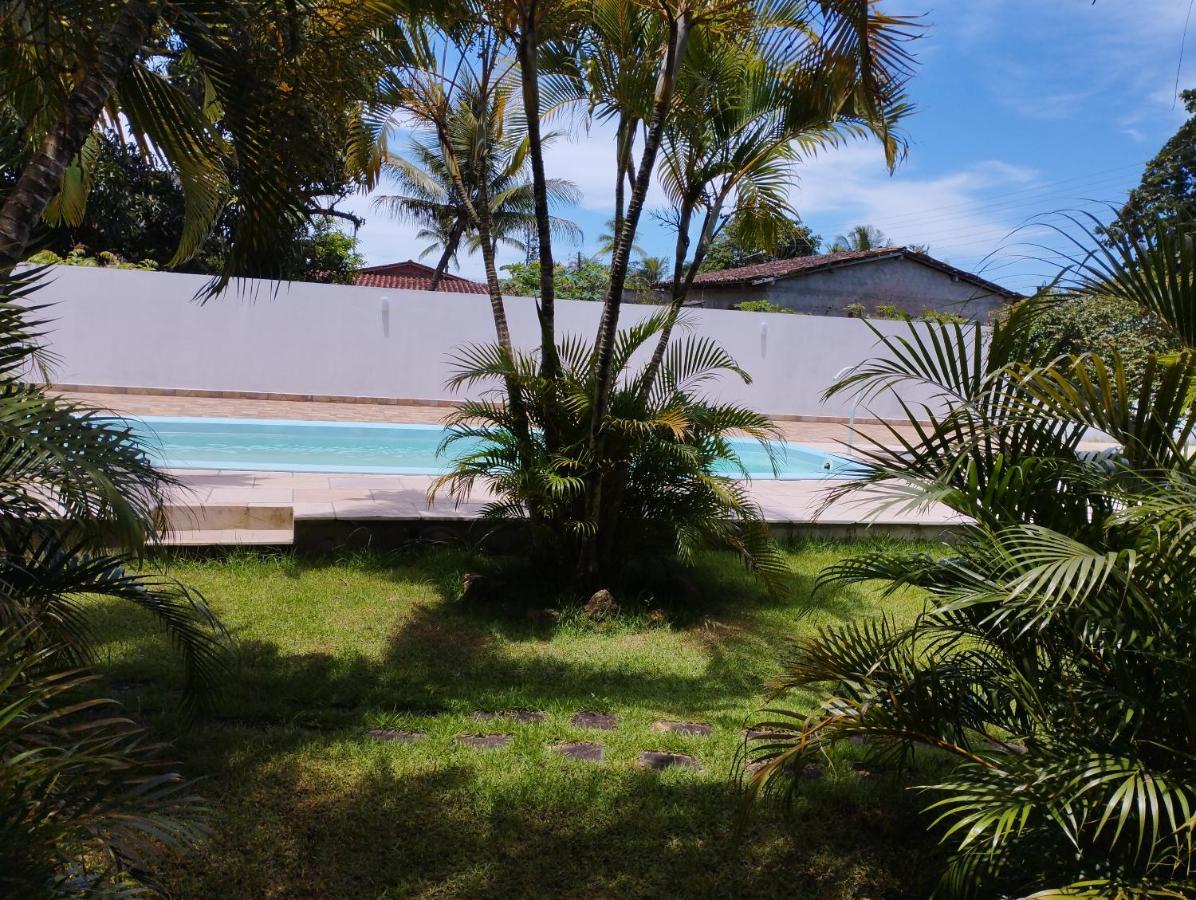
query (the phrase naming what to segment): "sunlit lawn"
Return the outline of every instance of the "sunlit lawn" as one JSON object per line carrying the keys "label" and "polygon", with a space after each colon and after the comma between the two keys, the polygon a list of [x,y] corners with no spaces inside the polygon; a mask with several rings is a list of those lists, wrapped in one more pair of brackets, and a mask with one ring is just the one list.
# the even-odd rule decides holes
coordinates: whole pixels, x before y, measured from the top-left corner
{"label": "sunlit lawn", "polygon": [[[106,602],[93,609],[103,639],[101,663],[118,695],[168,739],[213,806],[210,841],[167,874],[171,894],[192,897],[919,897],[932,887],[935,848],[907,785],[881,775],[856,773],[849,754],[827,762],[824,777],[803,782],[791,806],[768,800],[746,817],[732,773],[743,730],[766,702],[765,682],[777,671],[787,640],[827,623],[874,612],[879,596],[863,588],[811,594],[816,573],[852,548],[818,544],[791,553],[797,575],[783,599],[768,600],[728,557],[709,557],[693,575],[685,598],[662,596],[624,610],[622,619],[600,626],[535,605],[457,599],[472,559],[461,551],[435,550],[312,561],[247,555],[161,563],[170,573],[202,591],[236,639],[237,660],[213,714],[184,728],[174,716],[180,667],[151,623],[124,605]],[[676,750],[696,757],[702,770],[646,771],[635,759],[645,749]],[[563,740],[604,743],[604,764],[566,760],[550,748]],[[616,714],[621,725],[610,732],[575,728],[569,719],[582,710]],[[460,747],[457,735],[506,732],[515,737],[503,750]],[[709,738],[653,732],[657,719],[712,724]],[[540,723],[477,719],[475,712],[519,709],[546,712]],[[365,733],[381,726],[427,733],[417,744],[382,742]],[[908,616],[920,602],[913,596],[883,601],[889,612]]]}

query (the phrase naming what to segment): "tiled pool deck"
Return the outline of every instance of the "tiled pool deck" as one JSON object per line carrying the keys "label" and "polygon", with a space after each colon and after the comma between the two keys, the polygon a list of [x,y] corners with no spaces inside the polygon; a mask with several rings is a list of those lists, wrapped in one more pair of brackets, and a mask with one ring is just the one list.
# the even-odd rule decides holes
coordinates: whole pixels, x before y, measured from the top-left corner
{"label": "tiled pool deck", "polygon": [[[182,483],[172,498],[173,543],[202,545],[299,543],[302,534],[328,536],[385,524],[410,526],[462,525],[475,517],[487,498],[479,492],[458,507],[445,495],[428,504],[429,476],[326,474],[313,473],[179,470],[174,473]],[[961,524],[960,518],[942,508],[915,513],[880,509],[876,498],[862,494],[823,508],[830,482],[756,480],[749,487],[769,523],[780,532],[849,536],[861,532],[867,524],[890,533],[933,535]],[[119,414],[212,417],[299,419],[347,422],[441,423],[447,411],[443,406],[394,405],[96,393],[71,392],[68,396]],[[811,422],[779,422],[787,441],[840,452],[849,432],[844,424]],[[857,430],[879,436],[887,433],[881,425],[861,425]]]}

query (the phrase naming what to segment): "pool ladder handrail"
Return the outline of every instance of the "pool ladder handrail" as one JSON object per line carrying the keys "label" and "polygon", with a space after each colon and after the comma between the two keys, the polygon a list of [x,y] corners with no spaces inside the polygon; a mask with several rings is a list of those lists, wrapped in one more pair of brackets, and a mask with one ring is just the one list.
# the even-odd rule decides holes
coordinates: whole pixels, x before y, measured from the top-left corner
{"label": "pool ladder handrail", "polygon": [[[854,398],[850,409],[848,427],[848,438],[846,444],[846,451],[848,456],[853,456],[853,449],[855,433],[855,422],[859,398],[858,393]],[[864,365],[863,361],[840,369],[835,375],[833,380],[836,384],[849,374]]]}

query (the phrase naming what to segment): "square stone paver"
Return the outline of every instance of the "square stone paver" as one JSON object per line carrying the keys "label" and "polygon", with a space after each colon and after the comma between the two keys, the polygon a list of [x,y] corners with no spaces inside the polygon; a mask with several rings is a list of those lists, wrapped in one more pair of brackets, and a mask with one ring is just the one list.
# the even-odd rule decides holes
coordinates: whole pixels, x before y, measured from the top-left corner
{"label": "square stone paver", "polygon": [[598,743],[582,742],[569,742],[551,746],[552,750],[562,755],[575,760],[582,761],[600,763],[604,762],[604,746]]}
{"label": "square stone paver", "polygon": [[652,730],[659,733],[672,733],[690,736],[709,736],[712,732],[712,726],[704,723],[686,722],[657,721],[653,723]]}
{"label": "square stone paver", "polygon": [[619,719],[617,715],[586,711],[578,713],[572,717],[571,722],[574,727],[583,728],[590,728],[604,730],[612,730],[618,727]]}
{"label": "square stone paver", "polygon": [[695,770],[700,770],[700,765],[694,757],[685,754],[661,751],[643,751],[638,756],[637,761],[641,766],[654,770],[661,770],[675,766],[689,768]]}

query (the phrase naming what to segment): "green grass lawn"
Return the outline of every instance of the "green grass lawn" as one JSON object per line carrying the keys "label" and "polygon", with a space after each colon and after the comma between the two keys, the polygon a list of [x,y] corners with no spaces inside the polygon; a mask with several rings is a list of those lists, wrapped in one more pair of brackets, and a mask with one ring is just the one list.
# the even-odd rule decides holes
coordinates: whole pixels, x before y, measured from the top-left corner
{"label": "green grass lawn", "polygon": [[[213,808],[211,840],[166,873],[170,894],[188,897],[922,897],[932,888],[937,858],[914,794],[892,778],[856,774],[849,753],[827,762],[825,778],[803,781],[792,805],[768,799],[747,816],[732,774],[743,731],[766,701],[765,683],[777,670],[788,640],[823,624],[874,612],[878,594],[857,588],[813,594],[814,577],[851,548],[814,544],[791,552],[796,577],[783,598],[769,600],[728,557],[710,556],[691,575],[689,591],[636,605],[602,626],[529,603],[459,600],[461,579],[475,561],[462,551],[434,550],[323,561],[249,555],[160,563],[161,568],[202,591],[236,638],[236,662],[212,714],[185,727],[170,713],[178,699],[179,665],[151,622],[123,603],[97,603],[93,610],[101,638],[100,664],[116,694],[170,741]],[[702,769],[649,772],[635,763],[646,749],[676,750],[696,757]],[[603,742],[607,761],[599,764],[564,759],[550,745],[570,740]],[[617,714],[622,723],[611,732],[575,728],[569,719],[582,710]],[[708,738],[657,733],[651,725],[659,719],[710,723]],[[508,732],[514,740],[501,750],[460,747],[457,735]],[[382,743],[365,733],[381,726],[427,733],[417,744]],[[476,711],[542,710],[543,722],[479,721]],[[884,602],[889,611],[908,616],[920,601],[909,596]]]}

